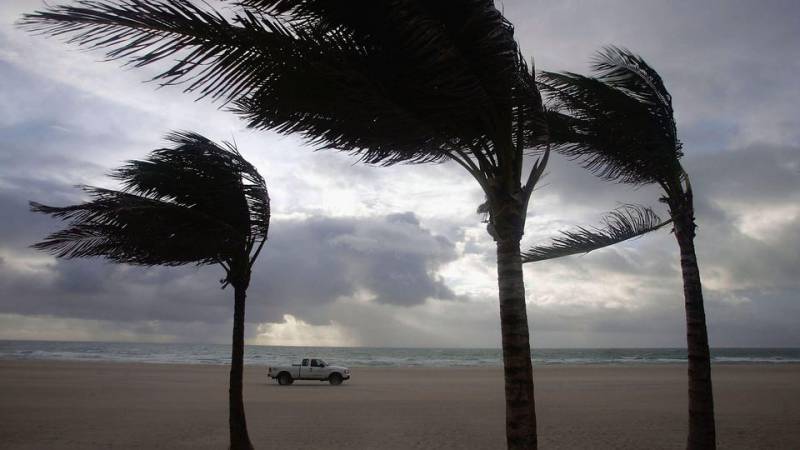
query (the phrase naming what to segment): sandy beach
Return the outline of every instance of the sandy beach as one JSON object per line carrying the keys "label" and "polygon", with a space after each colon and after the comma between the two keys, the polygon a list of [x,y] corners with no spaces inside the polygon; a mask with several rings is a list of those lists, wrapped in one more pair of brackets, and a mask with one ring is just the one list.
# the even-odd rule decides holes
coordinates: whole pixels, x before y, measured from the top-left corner
{"label": "sandy beach", "polygon": [[[0,361],[0,449],[180,448],[195,449],[225,449],[227,444],[227,366],[216,366],[24,361]],[[337,388],[318,382],[299,382],[285,388],[267,380],[265,367],[248,367],[245,374],[245,399],[251,437],[256,448],[443,449],[499,449],[504,447],[502,377],[501,369],[356,368],[352,380]],[[623,448],[630,449],[683,449],[686,424],[685,366],[650,366],[538,366],[535,371],[540,443],[543,449]],[[714,367],[718,438],[721,449],[800,449],[800,365],[719,365]]]}

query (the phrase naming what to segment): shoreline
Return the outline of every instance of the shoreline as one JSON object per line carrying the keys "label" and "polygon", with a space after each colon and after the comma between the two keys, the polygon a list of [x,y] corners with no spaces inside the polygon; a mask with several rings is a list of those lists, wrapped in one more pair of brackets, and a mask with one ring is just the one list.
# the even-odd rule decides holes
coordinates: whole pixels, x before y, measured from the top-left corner
{"label": "shoreline", "polygon": [[[123,360],[35,358],[0,358],[0,367],[5,363],[56,364],[116,364],[138,366],[170,366],[190,368],[195,367],[226,367],[231,366],[229,362],[212,363],[208,362],[198,362],[194,363],[162,361],[127,361]],[[572,369],[587,368],[631,368],[662,367],[666,368],[687,367],[688,362],[655,362],[649,361],[612,363],[614,362],[580,363],[567,362],[563,363],[537,363],[533,361],[534,371],[538,368],[568,368]],[[346,365],[352,369],[365,370],[382,369],[417,370],[490,370],[494,369],[501,370],[503,365],[472,365],[428,366],[419,364],[406,366],[398,365],[374,365],[368,366]],[[717,362],[711,361],[711,368],[720,367],[793,367],[800,369],[800,362],[794,361],[779,362],[751,361],[743,361],[737,362],[725,361]],[[253,369],[258,368],[266,369],[271,364],[253,364],[245,361],[245,368]],[[331,362],[341,365],[335,360],[331,359]]]}
{"label": "shoreline", "polygon": [[[229,362],[212,363],[204,362],[191,363],[183,362],[157,361],[139,361],[87,359],[25,358],[0,358],[0,367],[5,363],[58,364],[102,364],[156,366],[173,366],[189,368],[196,367],[223,367],[230,366]],[[679,367],[686,368],[688,363],[684,362],[635,362],[613,363],[604,362],[592,363],[536,363],[534,360],[533,365],[534,369],[541,368],[624,368],[657,367],[672,368]],[[425,370],[429,369],[444,370],[502,369],[503,365],[471,365],[429,366],[421,365],[347,365],[353,369],[380,369]],[[726,361],[718,362],[711,361],[711,367],[746,367],[750,366],[761,367],[779,367],[790,366],[800,369],[800,362],[793,361],[781,362],[748,361],[734,362]],[[266,369],[271,364],[256,364],[245,362],[245,368],[261,368]]]}
{"label": "shoreline", "polygon": [[[173,448],[221,449],[227,447],[227,388],[229,365],[135,363],[27,360],[0,360],[0,442],[8,449]],[[245,403],[251,438],[256,448],[296,448],[321,445],[335,449],[495,449],[504,447],[504,411],[502,367],[431,368],[354,368],[352,379],[337,387],[314,381],[297,382],[290,387],[267,381],[265,366],[245,367]],[[540,442],[543,449],[617,448],[622,449],[683,449],[687,420],[686,366],[681,364],[595,365],[537,365],[534,374]],[[800,448],[800,363],[715,365],[714,379],[719,447],[738,449],[767,448]]]}

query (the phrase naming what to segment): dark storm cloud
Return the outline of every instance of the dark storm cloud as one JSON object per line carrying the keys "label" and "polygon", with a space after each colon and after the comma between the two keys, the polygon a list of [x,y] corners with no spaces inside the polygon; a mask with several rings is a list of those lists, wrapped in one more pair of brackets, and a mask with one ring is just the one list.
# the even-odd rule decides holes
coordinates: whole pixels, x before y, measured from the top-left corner
{"label": "dark storm cloud", "polygon": [[800,60],[800,3],[790,0],[746,1],[645,1],[611,0],[600,3],[583,0],[570,0],[559,2],[503,1],[506,16],[512,21],[525,54],[535,57],[539,70],[568,70],[586,73],[591,55],[601,46],[609,44],[627,46],[640,53],[659,71],[672,93],[681,136],[701,148],[721,149],[743,141],[797,139],[800,120],[795,112],[800,86],[793,79]]}
{"label": "dark storm cloud", "polygon": [[[371,218],[313,218],[306,220],[275,220],[271,228],[270,239],[255,270],[249,295],[250,299],[249,321],[280,320],[283,314],[290,313],[313,324],[327,321],[316,309],[341,297],[363,293],[378,303],[408,306],[423,303],[427,298],[454,299],[455,295],[435,273],[440,266],[457,258],[453,243],[422,228],[414,213],[406,213]],[[37,315],[132,322],[154,320],[215,323],[229,320],[228,291],[220,291],[221,268],[145,268],[111,264],[101,260],[57,260],[53,263],[25,261],[38,256],[26,247],[57,227],[58,222],[44,216],[28,213],[24,195],[30,192],[42,192],[42,187],[32,182],[22,188],[0,194],[0,209],[13,212],[13,220],[0,222],[0,249],[16,256],[15,265],[5,261],[0,268],[0,313]],[[66,187],[62,186],[55,192],[66,192]]]}
{"label": "dark storm cloud", "polygon": [[26,267],[19,263],[13,266],[8,263],[0,275],[0,312],[8,314],[43,315],[58,317],[129,322],[163,320],[182,322],[220,322],[229,319],[229,309],[226,304],[229,294],[220,292],[215,280],[220,276],[210,269],[133,268],[110,264],[100,260],[71,260],[33,267]]}
{"label": "dark storm cloud", "polygon": [[707,198],[714,200],[732,200],[748,202],[771,202],[775,203],[794,202],[800,198],[800,146],[794,145],[781,146],[766,144],[752,145],[733,151],[727,151],[687,156],[685,164],[695,186],[704,193]]}
{"label": "dark storm cloud", "polygon": [[449,300],[456,298],[454,294],[435,273],[440,266],[455,259],[457,255],[452,242],[421,227],[416,217],[411,212],[371,218],[313,218],[301,221],[278,221],[271,229],[271,236],[256,272],[258,276],[250,296],[266,306],[265,320],[279,318],[281,313],[288,312],[312,323],[322,323],[329,320],[316,310],[319,306],[333,302],[340,297],[351,297],[361,291],[378,303],[405,306],[417,305],[429,298]]}
{"label": "dark storm cloud", "polygon": [[[691,172],[696,195],[699,199],[697,208],[699,252],[708,259],[711,269],[724,270],[737,286],[772,288],[800,287],[800,282],[796,275],[800,260],[800,190],[800,147],[781,147],[769,145],[754,145],[739,150],[688,158],[686,164]],[[748,220],[759,220],[763,222],[764,231],[757,230],[748,234],[743,231]]]}

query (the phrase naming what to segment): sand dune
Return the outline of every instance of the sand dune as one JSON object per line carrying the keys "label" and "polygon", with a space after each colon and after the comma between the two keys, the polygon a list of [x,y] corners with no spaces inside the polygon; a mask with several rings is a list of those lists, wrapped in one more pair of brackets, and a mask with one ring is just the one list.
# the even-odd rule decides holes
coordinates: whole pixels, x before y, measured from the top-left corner
{"label": "sand dune", "polygon": [[[189,449],[225,449],[227,444],[227,367],[68,362],[0,361],[0,449],[184,448]],[[257,448],[440,449],[495,449],[504,448],[502,380],[501,369],[472,368],[468,369],[354,369],[354,379],[337,388],[317,382],[300,382],[284,388],[266,380],[264,367],[249,367],[245,374],[245,397],[251,437]],[[686,424],[685,366],[548,366],[535,369],[541,449],[579,449],[584,448],[683,449]],[[800,365],[714,366],[719,448],[752,449],[800,449]]]}

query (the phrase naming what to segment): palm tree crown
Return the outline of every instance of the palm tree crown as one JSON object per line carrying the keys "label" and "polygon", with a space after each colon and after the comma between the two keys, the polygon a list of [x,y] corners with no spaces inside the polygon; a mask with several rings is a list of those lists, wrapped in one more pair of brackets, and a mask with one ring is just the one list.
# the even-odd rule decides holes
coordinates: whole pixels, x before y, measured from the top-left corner
{"label": "palm tree crown", "polygon": [[659,75],[640,57],[625,49],[609,46],[598,53],[593,64],[594,78],[568,72],[542,72],[539,76],[539,87],[546,93],[554,111],[549,114],[551,126],[551,140],[560,153],[579,160],[586,168],[602,178],[633,184],[655,183],[667,187],[683,177],[683,170],[679,162],[682,155],[682,145],[677,136],[671,97]]}
{"label": "palm tree crown", "polygon": [[[372,163],[417,162],[440,160],[459,150],[495,160],[494,147],[505,147],[507,138],[519,139],[519,149],[541,139],[542,129],[532,126],[540,102],[537,89],[513,38],[513,28],[489,0],[375,2],[371,1],[335,2],[316,0],[245,0],[231,18],[184,0],[124,0],[116,3],[82,0],[74,6],[54,6],[47,11],[24,15],[20,25],[33,31],[69,36],[69,42],[95,49],[106,49],[109,59],[125,59],[134,66],[145,66],[178,54],[180,60],[155,77],[164,84],[186,83],[186,90],[233,102],[235,111],[246,117],[252,127],[273,129],[285,133],[298,132],[318,146],[351,151]],[[508,128],[515,122],[515,132]]]}
{"label": "palm tree crown", "polygon": [[72,258],[101,256],[116,262],[148,266],[159,265],[210,264],[219,263],[228,269],[232,260],[242,254],[249,255],[254,259],[266,239],[270,214],[269,199],[264,180],[250,163],[245,160],[233,145],[219,146],[199,135],[192,133],[173,133],[167,137],[176,146],[153,151],[145,160],[133,161],[111,173],[121,183],[122,191],[86,186],[82,187],[92,199],[82,204],[63,207],[53,207],[31,202],[32,210],[70,221],[68,228],[53,233],[33,247],[61,257]]}

